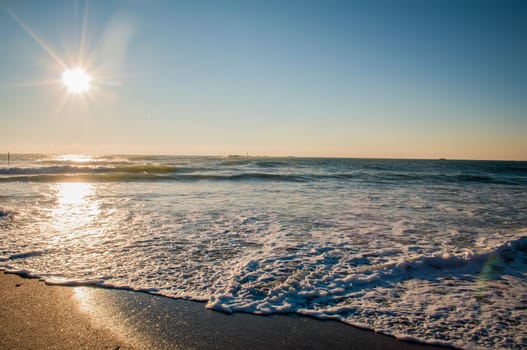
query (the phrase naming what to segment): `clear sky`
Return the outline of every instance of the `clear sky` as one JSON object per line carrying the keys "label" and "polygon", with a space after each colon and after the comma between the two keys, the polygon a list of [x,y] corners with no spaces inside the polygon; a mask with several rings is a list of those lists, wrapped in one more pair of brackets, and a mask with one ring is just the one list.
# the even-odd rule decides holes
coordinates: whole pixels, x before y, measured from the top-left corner
{"label": "clear sky", "polygon": [[[112,1],[0,0],[0,152],[207,154],[231,154],[419,158],[506,159],[527,160],[527,1],[441,0],[332,1],[270,0],[209,1],[143,0]],[[61,81],[63,70],[81,66],[93,79],[87,93],[71,94]]]}

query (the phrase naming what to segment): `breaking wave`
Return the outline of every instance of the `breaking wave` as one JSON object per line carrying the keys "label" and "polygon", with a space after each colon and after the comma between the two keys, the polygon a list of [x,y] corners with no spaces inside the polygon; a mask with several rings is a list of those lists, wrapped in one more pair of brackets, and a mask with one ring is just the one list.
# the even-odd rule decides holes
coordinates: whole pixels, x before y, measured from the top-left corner
{"label": "breaking wave", "polygon": [[[136,164],[130,165],[110,167],[64,166],[53,166],[33,168],[0,168],[0,182],[11,182],[15,181],[28,182],[99,182],[154,181],[158,180],[166,181],[266,181],[301,182],[339,181],[354,181],[376,183],[443,183],[448,182],[467,183],[521,185],[527,183],[525,177],[495,177],[488,175],[469,175],[465,174],[455,175],[450,174],[446,175],[438,174],[392,172],[383,171],[379,172],[359,171],[342,173],[338,172],[315,173],[293,172],[261,172],[259,168],[253,170],[239,169],[232,170],[218,169],[211,167],[191,167],[154,164]],[[260,168],[272,169],[277,166],[271,162],[266,162]]]}

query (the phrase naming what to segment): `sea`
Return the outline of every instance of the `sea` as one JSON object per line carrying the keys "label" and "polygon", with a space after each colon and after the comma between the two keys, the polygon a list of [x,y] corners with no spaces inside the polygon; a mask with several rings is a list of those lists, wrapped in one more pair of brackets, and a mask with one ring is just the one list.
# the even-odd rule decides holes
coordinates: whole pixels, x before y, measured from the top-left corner
{"label": "sea", "polygon": [[527,348],[527,162],[494,161],[309,158],[286,157],[216,156],[38,155],[18,154],[0,160],[0,268],[5,271],[41,278],[50,284],[90,285],[139,291],[163,296],[204,302],[204,307],[229,313],[242,312],[257,314],[299,314],[321,319],[333,319],[403,339],[465,348],[510,349]]}

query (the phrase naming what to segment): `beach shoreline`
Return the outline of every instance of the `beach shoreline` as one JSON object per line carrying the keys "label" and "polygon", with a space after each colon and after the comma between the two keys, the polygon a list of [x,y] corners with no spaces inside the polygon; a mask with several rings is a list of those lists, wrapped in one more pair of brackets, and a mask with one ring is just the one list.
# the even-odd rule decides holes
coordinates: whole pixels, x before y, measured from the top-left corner
{"label": "beach shoreline", "polygon": [[203,303],[169,298],[131,291],[90,287],[50,286],[35,278],[28,278],[5,272],[0,272],[1,311],[0,316],[0,348],[20,349],[37,348],[60,349],[242,349],[248,348],[257,349],[279,348],[284,349],[324,349],[432,349],[441,347],[402,341],[370,331],[364,330],[335,321],[318,320],[313,318],[293,315],[281,315],[261,316],[243,313],[226,314],[205,309]]}

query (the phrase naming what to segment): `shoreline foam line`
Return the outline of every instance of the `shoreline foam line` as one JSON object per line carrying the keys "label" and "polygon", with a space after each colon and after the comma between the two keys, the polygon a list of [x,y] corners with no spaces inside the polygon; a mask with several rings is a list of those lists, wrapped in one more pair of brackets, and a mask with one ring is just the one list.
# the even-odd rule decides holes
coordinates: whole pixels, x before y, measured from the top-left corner
{"label": "shoreline foam line", "polygon": [[[23,278],[15,274],[0,272],[0,290],[3,302],[0,317],[1,324],[9,326],[0,328],[0,346],[15,349],[54,346],[60,349],[72,349],[80,342],[79,348],[105,348],[136,349],[175,349],[182,348],[205,349],[267,349],[271,348],[294,349],[298,348],[311,349],[323,348],[342,349],[438,349],[442,347],[404,341],[330,320],[325,321],[294,315],[281,315],[261,316],[243,313],[226,314],[205,309],[200,302],[173,299],[141,292],[93,287],[48,286],[35,278]],[[54,312],[66,308],[73,299],[78,308],[65,318],[81,319],[88,314],[91,324],[80,323],[67,328],[51,340],[48,328],[54,327],[64,320],[64,311]],[[43,300],[52,309],[46,314],[39,314],[38,303]],[[18,329],[24,329],[29,320],[32,332],[11,333]],[[45,320],[37,324],[31,320]],[[16,306],[28,304],[24,309]],[[75,335],[79,339],[70,339]]]}

